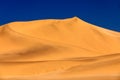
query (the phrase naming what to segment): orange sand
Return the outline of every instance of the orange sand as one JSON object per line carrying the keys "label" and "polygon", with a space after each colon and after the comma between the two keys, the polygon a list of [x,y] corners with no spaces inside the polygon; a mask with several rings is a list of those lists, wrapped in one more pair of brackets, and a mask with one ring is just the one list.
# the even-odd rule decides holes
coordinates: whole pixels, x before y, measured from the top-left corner
{"label": "orange sand", "polygon": [[72,17],[74,18],[62,19],[53,19],[39,20],[23,22],[14,22],[3,25],[0,28],[0,80],[120,80],[120,33],[110,30],[105,29],[88,23],[76,17]]}

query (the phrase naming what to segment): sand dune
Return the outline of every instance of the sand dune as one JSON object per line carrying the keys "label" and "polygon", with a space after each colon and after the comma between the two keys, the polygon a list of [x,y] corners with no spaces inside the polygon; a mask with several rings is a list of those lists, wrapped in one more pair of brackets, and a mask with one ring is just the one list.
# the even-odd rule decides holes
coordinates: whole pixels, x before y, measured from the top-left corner
{"label": "sand dune", "polygon": [[0,29],[0,80],[119,80],[120,78],[120,33],[110,30],[94,25],[91,24],[82,20],[77,17],[72,17],[74,18],[62,19],[54,19],[38,20],[22,22],[12,22],[1,26]]}

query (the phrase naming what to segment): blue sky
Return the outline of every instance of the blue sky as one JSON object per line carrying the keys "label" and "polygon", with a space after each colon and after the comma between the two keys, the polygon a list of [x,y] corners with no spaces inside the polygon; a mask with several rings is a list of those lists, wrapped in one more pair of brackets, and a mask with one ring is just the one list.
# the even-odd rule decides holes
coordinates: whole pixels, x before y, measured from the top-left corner
{"label": "blue sky", "polygon": [[2,25],[10,22],[17,21],[26,21],[40,19],[45,19],[52,18],[59,19],[72,17],[77,16],[82,19],[90,23],[106,28],[117,31],[120,31],[120,0],[0,0],[0,25]]}

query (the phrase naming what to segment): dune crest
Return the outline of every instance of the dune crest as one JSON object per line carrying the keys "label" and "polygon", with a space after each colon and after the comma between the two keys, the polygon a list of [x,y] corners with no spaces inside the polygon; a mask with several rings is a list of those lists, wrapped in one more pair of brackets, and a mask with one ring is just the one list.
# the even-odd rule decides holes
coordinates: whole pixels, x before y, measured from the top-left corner
{"label": "dune crest", "polygon": [[91,24],[77,17],[72,17],[74,18],[62,19],[50,19],[38,20],[22,22],[12,22],[1,26],[0,29],[0,79],[5,80],[19,80],[17,79],[24,80],[82,80],[114,80],[118,80],[120,77],[119,73],[120,73],[120,40],[120,33],[115,31],[110,30]]}

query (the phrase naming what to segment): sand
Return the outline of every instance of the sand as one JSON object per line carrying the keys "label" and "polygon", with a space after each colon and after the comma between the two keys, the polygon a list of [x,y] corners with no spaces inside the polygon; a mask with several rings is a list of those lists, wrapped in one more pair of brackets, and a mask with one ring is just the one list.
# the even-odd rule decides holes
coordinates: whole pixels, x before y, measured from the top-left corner
{"label": "sand", "polygon": [[19,22],[12,22],[1,26],[0,29],[0,80],[120,80],[120,33],[115,31],[110,30],[94,25],[84,21],[81,19],[77,17],[71,17],[73,18],[61,19],[50,19],[38,20]]}

